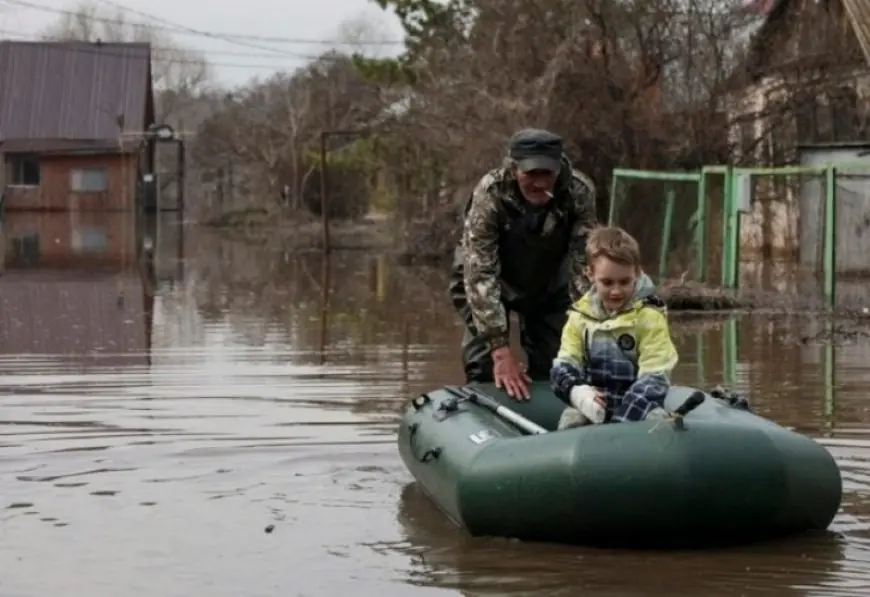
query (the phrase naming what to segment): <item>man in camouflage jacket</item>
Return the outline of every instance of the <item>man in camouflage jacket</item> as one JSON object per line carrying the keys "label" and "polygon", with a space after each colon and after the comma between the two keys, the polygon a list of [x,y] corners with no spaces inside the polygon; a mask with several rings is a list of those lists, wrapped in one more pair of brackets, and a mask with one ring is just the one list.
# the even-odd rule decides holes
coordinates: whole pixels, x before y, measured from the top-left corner
{"label": "man in camouflage jacket", "polygon": [[[550,368],[559,348],[561,334],[571,303],[582,295],[587,283],[584,273],[586,237],[597,222],[595,212],[595,188],[589,178],[573,168],[564,153],[562,138],[545,130],[523,129],[512,136],[505,165],[489,172],[478,182],[466,206],[461,238],[456,249],[450,285],[451,298],[466,327],[462,343],[462,358],[467,381],[494,381],[516,399],[528,398],[528,380],[548,380]],[[516,312],[520,320],[522,346],[527,358],[528,372],[521,368],[509,345],[509,312]]]}

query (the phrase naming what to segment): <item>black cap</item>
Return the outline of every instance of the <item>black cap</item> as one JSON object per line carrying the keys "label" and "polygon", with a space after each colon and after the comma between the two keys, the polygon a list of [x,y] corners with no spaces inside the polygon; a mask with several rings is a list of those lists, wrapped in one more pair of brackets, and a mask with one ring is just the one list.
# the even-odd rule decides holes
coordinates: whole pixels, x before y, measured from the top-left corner
{"label": "black cap", "polygon": [[540,129],[524,129],[515,133],[511,138],[509,146],[509,157],[516,161],[519,169],[524,172],[535,170],[547,170],[553,172],[559,172],[561,168],[561,159],[563,151],[563,141],[561,137],[551,132]]}

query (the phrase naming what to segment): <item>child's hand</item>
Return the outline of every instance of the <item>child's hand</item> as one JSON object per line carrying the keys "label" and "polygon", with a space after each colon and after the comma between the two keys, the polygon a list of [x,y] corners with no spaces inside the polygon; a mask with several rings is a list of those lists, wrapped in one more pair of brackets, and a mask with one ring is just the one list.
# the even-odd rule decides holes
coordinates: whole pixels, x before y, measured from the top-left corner
{"label": "child's hand", "polygon": [[603,394],[597,389],[588,385],[583,385],[572,388],[570,396],[571,404],[591,421],[592,423],[599,424],[604,422],[606,415],[606,401]]}

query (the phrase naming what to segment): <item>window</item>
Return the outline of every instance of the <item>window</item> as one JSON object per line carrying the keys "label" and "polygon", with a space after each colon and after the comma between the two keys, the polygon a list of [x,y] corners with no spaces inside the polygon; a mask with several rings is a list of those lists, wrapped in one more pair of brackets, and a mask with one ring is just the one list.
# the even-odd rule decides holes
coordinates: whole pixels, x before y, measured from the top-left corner
{"label": "window", "polygon": [[758,140],[756,133],[755,121],[747,119],[755,117],[753,115],[742,121],[739,126],[740,136],[741,157],[744,164],[750,162],[754,157]]}
{"label": "window", "polygon": [[41,175],[39,159],[38,155],[32,154],[7,154],[7,175],[8,184],[14,186],[39,186],[41,182]]}
{"label": "window", "polygon": [[843,87],[830,94],[830,104],[833,133],[833,141],[838,142],[849,142],[860,140],[858,109],[858,96],[855,90],[847,87]]}
{"label": "window", "polygon": [[794,109],[797,132],[797,139],[798,143],[813,143],[818,142],[819,137],[818,133],[816,101],[812,96],[805,95],[795,99]]}
{"label": "window", "polygon": [[38,264],[40,257],[40,239],[39,234],[35,232],[16,235],[12,237],[9,244],[11,250],[7,260],[7,265],[14,267],[23,267],[32,266]]}
{"label": "window", "polygon": [[105,230],[90,228],[83,228],[72,231],[72,249],[78,253],[103,253],[107,251],[108,247],[108,237]]}
{"label": "window", "polygon": [[71,171],[71,176],[70,187],[73,192],[103,192],[107,190],[107,176],[105,168],[99,168],[95,169],[75,169]]}

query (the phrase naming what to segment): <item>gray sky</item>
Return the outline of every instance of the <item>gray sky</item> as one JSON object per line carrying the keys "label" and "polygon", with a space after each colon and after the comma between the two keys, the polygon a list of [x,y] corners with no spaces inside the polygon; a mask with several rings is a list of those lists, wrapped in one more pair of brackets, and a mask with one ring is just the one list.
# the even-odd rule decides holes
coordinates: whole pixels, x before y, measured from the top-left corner
{"label": "gray sky", "polygon": [[[337,40],[342,22],[364,19],[378,35],[375,39],[394,42],[402,39],[402,30],[395,16],[382,10],[369,0],[245,0],[241,2],[191,0],[91,0],[110,14],[115,10],[112,4],[150,15],[183,27],[219,34],[278,37],[302,40]],[[190,34],[172,33],[178,42],[205,52],[218,82],[231,85],[243,83],[252,76],[263,76],[282,69],[291,70],[305,63],[304,55],[315,55],[328,49],[330,45],[247,40],[235,42]],[[14,31],[13,39],[34,38],[61,15],[0,0],[0,27],[3,37]],[[48,9],[74,10],[79,3],[75,0],[21,0]],[[402,49],[399,45],[385,44],[366,46],[370,54],[393,55]],[[130,21],[149,22],[142,14],[127,14]],[[154,23],[159,27],[169,27],[167,23]],[[260,46],[253,48],[245,44]]]}

